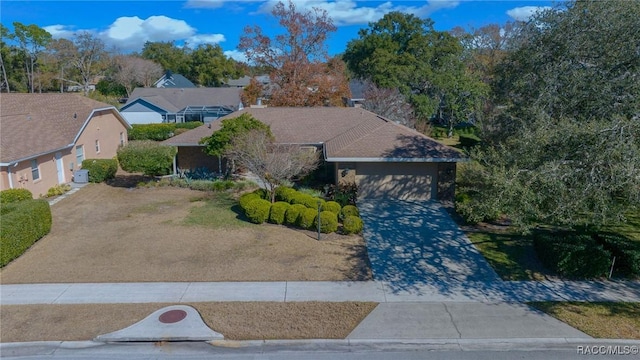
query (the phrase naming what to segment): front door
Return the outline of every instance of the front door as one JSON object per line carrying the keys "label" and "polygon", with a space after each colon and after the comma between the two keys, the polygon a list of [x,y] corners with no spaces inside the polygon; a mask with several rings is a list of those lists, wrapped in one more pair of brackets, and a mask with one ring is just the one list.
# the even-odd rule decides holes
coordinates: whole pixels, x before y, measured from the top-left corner
{"label": "front door", "polygon": [[63,184],[66,182],[65,179],[64,167],[62,155],[59,151],[55,154],[56,166],[57,170],[58,182],[59,184]]}

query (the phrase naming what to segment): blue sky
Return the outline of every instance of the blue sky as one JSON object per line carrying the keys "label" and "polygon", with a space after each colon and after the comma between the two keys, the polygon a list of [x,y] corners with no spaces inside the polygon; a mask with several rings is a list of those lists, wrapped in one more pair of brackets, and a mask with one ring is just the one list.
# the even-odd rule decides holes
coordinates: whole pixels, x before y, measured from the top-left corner
{"label": "blue sky", "polygon": [[[178,45],[186,42],[192,46],[205,43],[219,44],[229,56],[242,60],[242,54],[236,50],[243,28],[248,25],[260,25],[266,33],[280,33],[269,11],[278,0],[259,1],[251,0],[190,0],[180,1],[150,0],[140,1],[40,0],[36,1],[18,0],[1,0],[0,5],[0,21],[12,30],[12,23],[35,24],[47,30],[56,38],[71,38],[77,31],[90,31],[105,41],[109,48],[116,48],[123,52],[140,51],[146,41],[175,41]],[[539,0],[461,0],[365,1],[343,0],[293,0],[298,9],[321,8],[327,10],[339,30],[330,36],[328,43],[329,51],[332,55],[343,52],[348,41],[357,37],[358,30],[377,20],[390,11],[408,12],[423,18],[431,17],[437,30],[449,30],[456,26],[467,28],[478,27],[492,23],[502,24],[515,19],[524,20],[538,9],[553,6],[554,2]]]}

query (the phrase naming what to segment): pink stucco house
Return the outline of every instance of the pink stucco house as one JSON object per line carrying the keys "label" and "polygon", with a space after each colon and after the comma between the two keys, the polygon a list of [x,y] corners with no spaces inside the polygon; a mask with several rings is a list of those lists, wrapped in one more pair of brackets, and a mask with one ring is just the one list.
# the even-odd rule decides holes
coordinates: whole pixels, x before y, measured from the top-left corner
{"label": "pink stucco house", "polygon": [[45,194],[52,186],[71,182],[74,172],[79,169],[83,159],[96,158],[106,159],[115,157],[118,148],[127,143],[127,132],[130,126],[114,106],[93,100],[78,94],[3,94],[0,97],[0,189],[23,188],[30,190],[35,197]]}

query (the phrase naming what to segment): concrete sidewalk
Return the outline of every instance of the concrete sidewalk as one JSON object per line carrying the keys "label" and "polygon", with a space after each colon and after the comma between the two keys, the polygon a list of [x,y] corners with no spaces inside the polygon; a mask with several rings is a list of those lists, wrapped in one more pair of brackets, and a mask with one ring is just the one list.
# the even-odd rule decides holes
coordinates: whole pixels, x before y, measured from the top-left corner
{"label": "concrete sidewalk", "polygon": [[330,302],[353,301],[369,301],[383,303],[410,302],[450,302],[513,303],[532,301],[599,301],[640,302],[640,281],[602,281],[560,282],[545,281],[539,282],[454,282],[398,288],[396,284],[369,281],[365,282],[215,282],[153,283],[34,284],[0,285],[0,303],[4,305],[35,304],[127,303],[171,302],[176,304],[191,302],[224,301],[298,302],[305,301],[325,301]]}

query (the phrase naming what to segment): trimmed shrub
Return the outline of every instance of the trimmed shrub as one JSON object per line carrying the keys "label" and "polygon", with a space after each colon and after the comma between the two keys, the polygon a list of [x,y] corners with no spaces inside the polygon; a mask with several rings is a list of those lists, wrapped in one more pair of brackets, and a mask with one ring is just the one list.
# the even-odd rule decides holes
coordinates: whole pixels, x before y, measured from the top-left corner
{"label": "trimmed shrub", "polygon": [[298,224],[301,227],[305,229],[309,229],[313,228],[315,220],[318,214],[317,209],[306,208],[305,209],[301,211]]}
{"label": "trimmed shrub", "polygon": [[252,192],[256,194],[262,199],[269,200],[270,200],[270,196],[266,189],[260,188],[257,189]]}
{"label": "trimmed shrub", "polygon": [[253,192],[249,193],[246,193],[241,196],[240,195],[239,201],[240,207],[246,212],[247,207],[248,203],[254,200],[261,199],[260,195]]}
{"label": "trimmed shrub", "polygon": [[289,203],[280,201],[281,202],[274,202],[271,206],[269,217],[269,222],[279,225],[285,223],[285,216],[287,209],[291,206]]}
{"label": "trimmed shrub", "polygon": [[340,219],[346,219],[347,216],[355,216],[359,217],[359,211],[356,206],[352,205],[345,205],[341,210],[339,215]]}
{"label": "trimmed shrub", "polygon": [[63,184],[59,185],[56,185],[48,189],[46,196],[47,197],[51,197],[61,195],[71,190],[71,186],[67,184]]}
{"label": "trimmed shrub", "polygon": [[33,199],[33,195],[29,190],[25,189],[10,189],[6,190],[0,191],[0,203],[5,204]]}
{"label": "trimmed shrub", "polygon": [[[337,214],[330,211],[322,211],[319,218],[320,222],[320,231],[323,233],[331,233],[337,231],[338,227],[338,221]],[[316,216],[313,225],[316,229],[318,225],[318,217]]]}
{"label": "trimmed shrub", "polygon": [[360,233],[363,229],[363,222],[360,217],[352,215],[349,215],[344,218],[343,223],[343,232],[346,234],[356,234]]}
{"label": "trimmed shrub", "polygon": [[50,206],[46,200],[26,200],[10,205],[10,211],[3,213],[0,225],[0,267],[4,266],[14,259],[23,254],[31,245],[50,232],[52,221]]}
{"label": "trimmed shrub", "polygon": [[624,236],[616,234],[595,234],[595,240],[615,256],[614,272],[624,276],[640,276],[640,243],[627,238]]}
{"label": "trimmed shrub", "polygon": [[161,124],[133,124],[131,128],[128,132],[128,138],[130,141],[141,140],[162,141],[167,139],[174,135],[174,131],[177,125],[173,124],[159,123]]}
{"label": "trimmed shrub", "polygon": [[322,204],[322,210],[325,211],[329,211],[334,213],[337,215],[339,215],[342,208],[340,204],[334,201],[328,201]]}
{"label": "trimmed shrub", "polygon": [[542,263],[547,267],[555,271],[561,275],[572,278],[583,278],[588,279],[602,277],[607,275],[611,264],[611,253],[606,250],[589,235],[566,232],[558,232],[556,233],[539,233],[534,235],[534,246],[537,254]]}
{"label": "trimmed shrub", "polygon": [[98,183],[103,182],[107,180],[114,179],[118,168],[118,163],[116,159],[87,159],[82,162],[82,169],[89,171],[89,181],[93,183]]}
{"label": "trimmed shrub", "polygon": [[307,209],[304,205],[300,204],[293,204],[286,210],[285,217],[285,223],[289,225],[298,225],[301,214],[301,212]]}
{"label": "trimmed shrub", "polygon": [[117,157],[122,169],[128,172],[141,172],[149,176],[168,175],[171,171],[174,157],[177,153],[177,147],[161,145],[152,141],[131,141],[125,146],[117,150]]}
{"label": "trimmed shrub", "polygon": [[275,191],[275,195],[276,201],[283,201],[291,203],[292,198],[298,193],[292,188],[283,186],[279,186]]}
{"label": "trimmed shrub", "polygon": [[265,222],[269,217],[271,207],[271,203],[269,201],[262,199],[255,199],[248,202],[245,210],[245,214],[250,221],[257,224],[261,224]]}
{"label": "trimmed shrub", "polygon": [[476,136],[477,135],[469,134],[460,134],[459,137],[460,145],[463,147],[473,147],[477,145],[481,142],[481,139]]}

